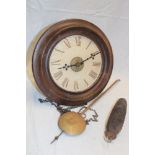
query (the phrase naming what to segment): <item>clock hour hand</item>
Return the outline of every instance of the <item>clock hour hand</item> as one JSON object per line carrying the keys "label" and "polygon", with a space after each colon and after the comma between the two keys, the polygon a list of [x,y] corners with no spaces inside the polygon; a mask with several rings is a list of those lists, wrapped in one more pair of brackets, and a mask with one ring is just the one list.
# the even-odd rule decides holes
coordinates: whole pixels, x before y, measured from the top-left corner
{"label": "clock hour hand", "polygon": [[63,67],[59,67],[58,69],[62,69],[69,70],[67,69],[74,66],[78,66],[76,64],[70,65],[65,64]]}

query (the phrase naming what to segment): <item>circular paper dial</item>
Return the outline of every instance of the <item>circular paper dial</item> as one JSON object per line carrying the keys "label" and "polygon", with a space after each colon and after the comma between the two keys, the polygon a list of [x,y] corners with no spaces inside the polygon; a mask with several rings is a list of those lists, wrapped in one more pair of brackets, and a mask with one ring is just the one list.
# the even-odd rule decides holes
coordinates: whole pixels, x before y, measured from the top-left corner
{"label": "circular paper dial", "polygon": [[78,35],[73,35],[65,38],[58,42],[51,53],[51,55],[49,61],[49,70],[52,78],[56,85],[64,90],[71,92],[81,92],[86,90],[93,86],[100,76],[101,75],[102,67],[102,58],[101,53],[99,49],[95,43],[90,39],[84,36]]}

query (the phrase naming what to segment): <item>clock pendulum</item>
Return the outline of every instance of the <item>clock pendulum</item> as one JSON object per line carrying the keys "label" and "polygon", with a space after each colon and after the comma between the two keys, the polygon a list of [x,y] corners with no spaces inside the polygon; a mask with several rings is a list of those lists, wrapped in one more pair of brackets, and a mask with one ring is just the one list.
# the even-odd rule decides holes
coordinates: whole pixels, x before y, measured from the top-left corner
{"label": "clock pendulum", "polygon": [[114,85],[120,81],[119,79],[115,81],[104,91],[104,92],[99,95],[88,105],[82,110],[81,110],[78,112],[67,112],[61,115],[59,119],[58,124],[59,128],[62,130],[60,134],[54,138],[52,142],[51,143],[51,144],[57,140],[58,140],[58,138],[63,134],[61,133],[65,133],[71,135],[78,135],[85,131],[86,125],[86,121],[83,117],[83,116],[97,101],[111,89]]}

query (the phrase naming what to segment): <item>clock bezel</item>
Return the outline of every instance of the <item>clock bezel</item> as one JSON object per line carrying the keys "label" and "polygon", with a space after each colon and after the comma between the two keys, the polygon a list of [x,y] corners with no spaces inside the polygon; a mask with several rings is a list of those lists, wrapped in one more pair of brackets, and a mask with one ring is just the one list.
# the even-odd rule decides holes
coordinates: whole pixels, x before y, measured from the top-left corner
{"label": "clock bezel", "polygon": [[[113,66],[113,58],[112,49],[110,44],[106,36],[105,35],[98,27],[91,23],[87,21],[78,19],[73,19],[69,20],[65,20],[57,23],[48,28],[42,35],[38,41],[35,47],[32,59],[32,69],[35,81],[37,85],[41,91],[47,98],[49,101],[53,101],[58,103],[58,104],[70,106],[77,106],[85,104],[94,98],[104,89],[110,78],[112,72]],[[104,63],[103,67],[102,72],[99,78],[92,87],[82,92],[69,92],[57,86],[51,77],[49,70],[49,58],[51,54],[52,50],[58,42],[67,36],[71,36],[72,35],[82,35],[87,37],[94,41],[98,47],[102,54],[102,60]]]}

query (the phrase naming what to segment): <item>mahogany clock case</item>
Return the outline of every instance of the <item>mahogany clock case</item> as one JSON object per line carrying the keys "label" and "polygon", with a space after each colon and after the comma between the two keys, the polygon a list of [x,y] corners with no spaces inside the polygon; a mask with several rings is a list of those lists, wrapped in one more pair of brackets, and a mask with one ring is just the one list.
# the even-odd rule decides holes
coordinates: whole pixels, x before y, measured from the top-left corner
{"label": "mahogany clock case", "polygon": [[[113,66],[113,58],[112,49],[110,44],[106,36],[105,35],[98,27],[91,23],[87,21],[79,19],[69,19],[71,20],[67,20],[61,21],[49,27],[41,36],[37,42],[34,49],[32,57],[32,70],[35,82],[40,91],[46,96],[49,101],[53,101],[57,103],[62,105],[73,106],[77,106],[85,104],[89,101],[96,97],[105,87],[109,80],[112,72]],[[66,37],[72,35],[80,35],[85,36],[90,39],[94,41],[101,52],[102,59],[103,63],[101,74],[99,78],[94,85],[87,90],[86,90],[82,92],[69,92],[62,89],[56,85],[51,77],[49,70],[49,58],[53,49],[59,41],[60,41]]]}

